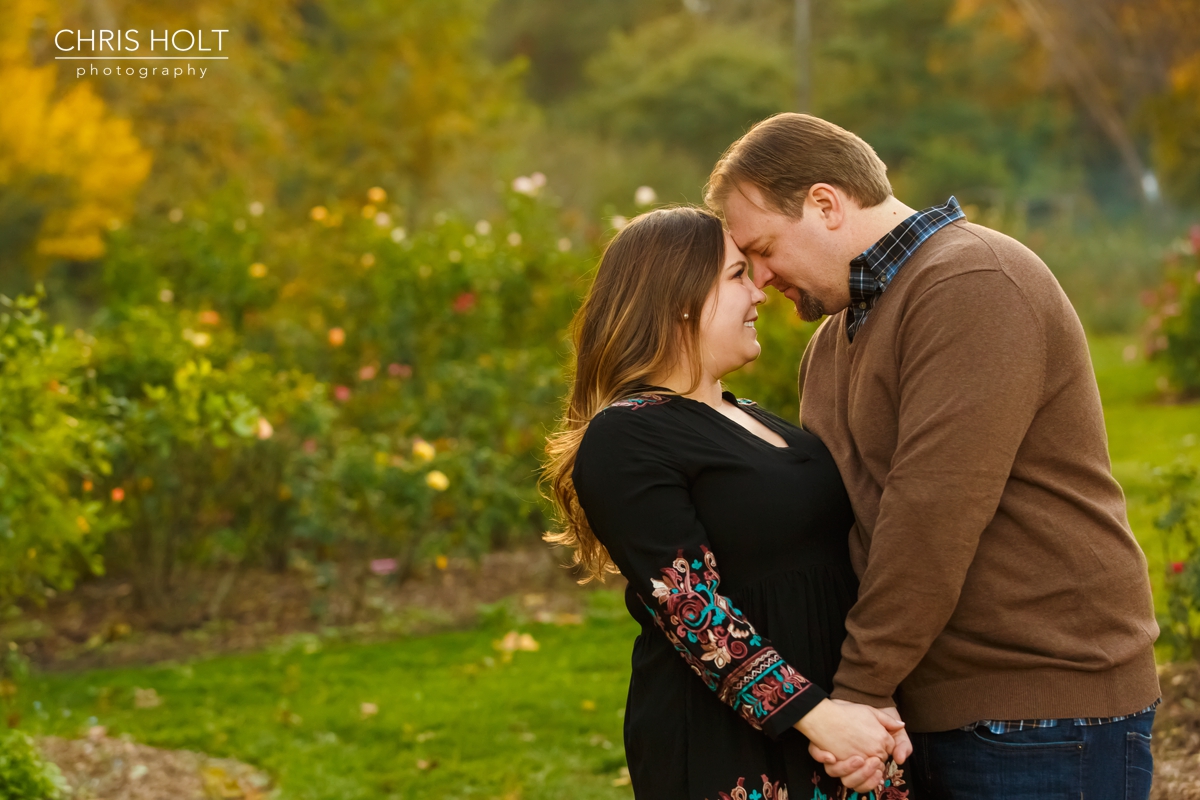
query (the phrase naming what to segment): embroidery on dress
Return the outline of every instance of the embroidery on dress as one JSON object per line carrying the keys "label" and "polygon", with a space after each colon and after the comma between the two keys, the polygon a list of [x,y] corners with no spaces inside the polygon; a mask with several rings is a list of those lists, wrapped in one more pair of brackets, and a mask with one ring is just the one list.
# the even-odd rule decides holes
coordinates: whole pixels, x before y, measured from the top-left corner
{"label": "embroidery on dress", "polygon": [[655,393],[643,393],[625,398],[612,403],[609,407],[631,408],[636,409],[662,404],[668,402],[672,396]]}
{"label": "embroidery on dress", "polygon": [[902,791],[897,787],[904,786],[903,771],[895,762],[889,760],[882,785],[876,790],[865,794],[861,794],[844,786],[839,787],[834,795],[827,794],[820,789],[821,774],[817,773],[813,774],[814,793],[811,800],[907,800],[909,793],[907,789]]}
{"label": "embroidery on dress", "polygon": [[720,579],[715,556],[707,547],[701,547],[703,561],[688,561],[681,550],[672,565],[661,570],[662,580],[652,579],[653,594],[667,619],[642,599],[648,611],[670,642],[708,687],[757,729],[781,708],[812,685],[784,661],[770,645],[764,643],[753,627],[718,589]]}
{"label": "embroidery on dress", "polygon": [[761,775],[762,783],[762,791],[752,790],[748,791],[745,787],[745,778],[739,778],[736,787],[729,792],[719,792],[717,800],[788,800],[788,789],[782,782],[772,782],[767,775]]}

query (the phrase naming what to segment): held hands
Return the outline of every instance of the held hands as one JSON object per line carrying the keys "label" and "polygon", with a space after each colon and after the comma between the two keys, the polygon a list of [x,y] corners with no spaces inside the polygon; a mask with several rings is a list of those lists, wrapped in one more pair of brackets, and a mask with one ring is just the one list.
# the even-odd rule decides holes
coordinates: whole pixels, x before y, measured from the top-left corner
{"label": "held hands", "polygon": [[824,764],[831,777],[841,778],[845,785],[861,793],[872,791],[882,782],[884,765],[890,755],[898,764],[903,763],[912,752],[912,746],[896,709],[876,709],[869,706],[838,700],[824,700],[795,725],[810,741],[810,753],[816,761]]}

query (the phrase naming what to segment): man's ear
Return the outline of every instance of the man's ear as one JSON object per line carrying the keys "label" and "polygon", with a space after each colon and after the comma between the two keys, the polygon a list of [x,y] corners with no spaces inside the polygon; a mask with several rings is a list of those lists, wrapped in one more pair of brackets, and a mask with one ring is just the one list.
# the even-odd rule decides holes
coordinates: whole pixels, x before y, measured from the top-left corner
{"label": "man's ear", "polygon": [[827,183],[818,183],[810,187],[805,206],[805,213],[817,213],[829,230],[834,230],[840,227],[845,220],[846,202],[842,192],[836,187]]}

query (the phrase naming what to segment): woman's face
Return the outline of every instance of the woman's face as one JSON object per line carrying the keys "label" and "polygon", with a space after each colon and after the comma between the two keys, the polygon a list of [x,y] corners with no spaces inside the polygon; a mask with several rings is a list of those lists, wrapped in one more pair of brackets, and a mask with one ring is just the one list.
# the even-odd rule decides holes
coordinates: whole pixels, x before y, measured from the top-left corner
{"label": "woman's face", "polygon": [[734,371],[758,357],[760,349],[754,325],[758,317],[757,306],[766,300],[766,296],[751,280],[747,260],[727,232],[725,238],[725,258],[716,286],[710,291],[701,314],[700,343],[703,371],[715,379]]}

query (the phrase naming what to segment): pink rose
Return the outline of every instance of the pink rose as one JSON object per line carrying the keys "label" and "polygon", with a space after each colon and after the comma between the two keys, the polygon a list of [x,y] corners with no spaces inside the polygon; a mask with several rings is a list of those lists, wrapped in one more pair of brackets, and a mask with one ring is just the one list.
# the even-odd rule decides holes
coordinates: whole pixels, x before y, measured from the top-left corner
{"label": "pink rose", "polygon": [[398,569],[398,564],[396,558],[385,558],[381,559],[375,559],[370,562],[370,569],[372,573],[382,576],[394,573]]}
{"label": "pink rose", "polygon": [[462,314],[471,310],[476,305],[476,296],[471,292],[462,292],[455,300],[453,304],[453,310],[457,313]]}

